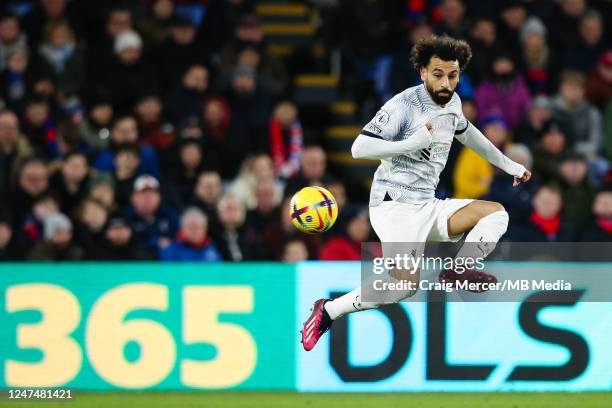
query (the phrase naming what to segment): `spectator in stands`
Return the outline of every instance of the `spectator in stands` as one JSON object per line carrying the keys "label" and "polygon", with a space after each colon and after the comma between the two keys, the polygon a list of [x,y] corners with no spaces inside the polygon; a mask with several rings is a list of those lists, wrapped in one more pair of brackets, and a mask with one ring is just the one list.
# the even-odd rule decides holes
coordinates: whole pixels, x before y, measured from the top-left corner
{"label": "spectator in stands", "polygon": [[28,42],[32,49],[36,49],[43,40],[45,35],[45,28],[50,24],[62,20],[70,20],[72,25],[78,21],[73,15],[68,8],[69,4],[67,0],[41,0],[37,2],[29,13],[25,15],[22,21],[25,30],[28,34]]}
{"label": "spectator in stands", "polygon": [[39,159],[29,159],[23,163],[19,173],[18,183],[11,195],[10,205],[11,209],[11,215],[13,219],[14,225],[21,225],[25,215],[31,211],[35,199],[48,188],[49,184],[47,169],[43,161]]}
{"label": "spectator in stands", "polygon": [[300,160],[303,148],[303,131],[302,126],[299,120],[296,106],[289,101],[280,101],[275,108],[269,126],[269,132],[270,150],[274,166],[275,173],[280,177],[284,179],[290,178],[297,174],[300,168]]}
{"label": "spectator in stands", "polygon": [[168,38],[170,29],[169,28],[174,9],[174,4],[172,0],[154,0],[147,5],[146,14],[144,17],[137,22],[139,31],[142,33],[145,44],[153,44],[154,46],[158,46]]}
{"label": "spectator in stands", "polygon": [[345,231],[332,237],[329,241],[322,246],[319,258],[321,260],[336,261],[347,260],[353,260],[357,261],[362,259],[361,252],[361,244],[367,240],[371,232],[371,229],[367,213],[361,208],[354,208],[351,213],[347,216],[347,222]]}
{"label": "spectator in stands", "polygon": [[48,101],[42,98],[35,98],[26,102],[23,126],[23,130],[31,144],[37,156],[41,157],[47,160],[59,159],[60,151],[58,140],[58,134],[55,122],[50,114],[50,107]]}
{"label": "spectator in stands", "polygon": [[181,226],[177,238],[168,246],[161,250],[160,255],[160,259],[164,261],[218,261],[222,260],[221,256],[215,244],[208,233],[208,220],[205,214],[199,209],[195,207],[190,207],[185,210],[181,216]]}
{"label": "spectator in stands", "polygon": [[120,208],[124,208],[129,202],[132,192],[135,180],[140,175],[139,170],[141,163],[140,150],[137,144],[124,144],[119,147],[114,159],[115,169],[113,176],[115,191],[114,197]]}
{"label": "spectator in stands", "polygon": [[608,160],[612,160],[612,98],[605,109],[604,132],[604,144],[605,154]]}
{"label": "spectator in stands", "polygon": [[568,147],[590,158],[594,158],[599,152],[602,147],[602,129],[601,114],[590,103],[585,100],[585,78],[582,73],[575,71],[565,71],[562,75],[559,90],[559,94],[554,98],[552,103],[553,117],[560,125],[568,139]]}
{"label": "spectator in stands", "polygon": [[323,185],[330,179],[326,172],[327,162],[325,151],[319,146],[309,146],[304,149],[300,162],[300,172],[288,181],[285,191],[285,196],[292,195],[303,187],[310,186],[319,186]]}
{"label": "spectator in stands", "polygon": [[410,51],[416,42],[433,34],[433,29],[429,24],[422,22],[407,32],[406,39],[396,51],[393,56],[393,60],[390,71],[390,89],[392,94],[396,94],[401,92],[410,87],[420,84],[421,82],[419,73],[415,69],[410,59]]}
{"label": "spectator in stands", "polygon": [[539,95],[533,99],[530,108],[525,117],[517,127],[514,132],[513,137],[514,142],[522,143],[531,148],[533,148],[537,145],[539,137],[543,130],[545,125],[549,122],[552,116],[551,107],[551,102],[549,98],[543,95]]}
{"label": "spectator in stands", "polygon": [[[526,219],[530,216],[532,209],[531,203],[537,188],[537,180],[533,180],[529,183],[521,183],[519,186],[513,187],[513,177],[503,172],[497,172],[492,180],[490,191],[487,195],[483,196],[482,199],[497,202],[503,205],[509,215],[511,222],[520,222]],[[505,152],[508,158],[530,169],[532,168],[533,158],[531,153],[527,146],[520,144],[513,144],[508,147]]]}
{"label": "spectator in stands", "polygon": [[2,13],[0,16],[0,72],[7,68],[9,56],[18,50],[27,50],[26,35],[21,30],[21,29],[18,17],[14,14],[10,13]]}
{"label": "spectator in stands", "polygon": [[154,148],[162,159],[167,152],[175,139],[174,127],[164,116],[162,102],[158,96],[150,94],[146,95],[139,99],[134,109],[134,114],[138,124],[140,141],[143,144],[148,145]]}
{"label": "spectator in stands", "polygon": [[27,94],[32,92],[32,88],[35,80],[32,68],[31,70],[28,54],[26,49],[18,48],[7,55],[7,62],[5,67],[0,76],[0,92],[8,107],[20,115],[23,113],[24,106]]}
{"label": "spectator in stands", "polygon": [[86,198],[82,203],[77,213],[74,236],[76,241],[83,248],[86,260],[94,260],[104,258],[103,248],[105,228],[108,218],[108,209],[100,202],[91,198]]}
{"label": "spectator in stands", "polygon": [[161,200],[160,185],[156,178],[148,174],[143,174],[136,179],[131,197],[131,205],[126,209],[125,214],[126,219],[132,228],[136,239],[142,240],[156,254],[161,250],[170,244],[175,237],[178,227],[178,216],[174,210],[162,204]]}
{"label": "spectator in stands", "polygon": [[235,65],[247,65],[252,67],[257,73],[263,88],[272,95],[276,96],[280,95],[285,91],[288,84],[288,76],[284,64],[278,59],[266,53],[263,53],[261,46],[257,46],[250,44],[245,44],[239,51]]}
{"label": "spectator in stands", "polygon": [[200,116],[209,87],[209,71],[207,67],[203,65],[196,64],[188,67],[184,73],[180,76],[180,80],[175,80],[168,94],[166,104],[169,109],[169,115],[178,123],[183,124],[190,118]]}
{"label": "spectator in stands", "polygon": [[282,261],[288,263],[295,263],[299,262],[306,261],[311,258],[309,255],[308,249],[304,243],[304,242],[298,239],[291,239],[285,243],[283,253]]}
{"label": "spectator in stands", "polygon": [[271,158],[266,154],[260,154],[247,158],[242,164],[240,172],[229,188],[229,192],[244,205],[249,210],[257,207],[257,199],[255,195],[255,190],[259,180],[274,178],[274,172]]}
{"label": "spectator in stands", "polygon": [[587,10],[586,0],[561,0],[556,9],[550,16],[548,20],[548,24],[552,37],[552,43],[555,49],[566,50],[575,46],[578,41],[580,35],[579,30],[580,20]]}
{"label": "spectator in stands", "polygon": [[501,17],[500,25],[498,27],[499,38],[504,39],[504,48],[518,54],[518,50],[520,50],[520,33],[527,20],[528,16],[526,6],[523,2],[515,0],[510,0],[503,3],[500,17]]}
{"label": "spectator in stands", "polygon": [[57,20],[49,23],[45,30],[45,41],[38,50],[41,60],[42,69],[45,77],[52,78],[58,95],[58,101],[61,105],[65,105],[70,97],[77,97],[85,80],[84,63],[84,51],[80,43],[76,41],[75,35],[69,23],[65,20]]}
{"label": "spectator in stands", "polygon": [[606,50],[605,40],[603,36],[603,23],[601,14],[594,10],[588,10],[581,16],[578,30],[580,34],[574,47],[570,48],[566,50],[564,65],[565,69],[575,69],[587,73],[596,67],[599,55]]}
{"label": "spectator in stands", "polygon": [[169,25],[169,36],[166,40],[156,51],[156,59],[159,63],[159,70],[162,80],[163,85],[166,89],[171,85],[175,78],[179,78],[186,72],[189,67],[196,65],[205,66],[208,61],[208,52],[205,44],[198,42],[196,36],[196,28],[192,19],[185,15],[177,13],[171,18]]}
{"label": "spectator in stands", "polygon": [[0,262],[13,261],[18,260],[21,258],[23,250],[18,244],[17,240],[13,236],[10,218],[4,214],[0,213]]}
{"label": "spectator in stands", "polygon": [[609,50],[601,54],[596,68],[588,75],[586,82],[586,99],[591,103],[601,109],[604,109],[606,104],[612,99],[612,50]]}
{"label": "spectator in stands", "polygon": [[255,233],[263,231],[265,227],[273,223],[278,219],[280,215],[278,207],[282,198],[275,181],[273,178],[264,178],[258,180],[256,185],[254,194],[257,204],[255,208],[247,211],[246,222],[247,228],[252,229]]}
{"label": "spectator in stands", "polygon": [[582,235],[582,241],[589,242],[608,242],[612,241],[612,187],[606,187],[596,195],[592,208],[592,221],[587,227]]}
{"label": "spectator in stands", "polygon": [[528,110],[531,98],[528,89],[522,76],[516,69],[516,65],[512,56],[503,50],[492,62],[490,78],[482,82],[476,89],[476,100],[480,121],[488,116],[495,114],[503,116],[510,129],[513,129],[520,121]]}
{"label": "spectator in stands", "polygon": [[446,34],[455,38],[466,39],[468,34],[468,29],[471,23],[466,19],[465,5],[462,0],[443,0],[440,9],[442,19],[442,23],[436,27],[436,32],[440,34]]}
{"label": "spectator in stands", "polygon": [[263,246],[261,240],[261,232],[245,229],[244,224],[246,215],[245,208],[236,198],[231,195],[225,195],[220,200],[218,204],[218,215],[221,225],[220,238],[218,242],[223,259],[230,261],[262,260],[266,258]]}
{"label": "spectator in stands", "polygon": [[[455,198],[478,198],[488,193],[490,188],[494,173],[493,166],[485,159],[480,156],[468,147],[464,147],[458,157],[453,173],[454,195]],[[496,115],[492,115],[484,119],[481,125],[484,135],[498,148],[503,151],[507,148],[508,142],[508,131],[507,124],[502,116]]]}
{"label": "spectator in stands", "polygon": [[223,179],[228,179],[234,177],[240,164],[233,162],[235,147],[230,146],[233,139],[230,133],[235,130],[230,128],[232,115],[229,105],[225,99],[221,97],[212,97],[205,100],[202,109],[202,127],[205,146],[219,161],[219,171]]}
{"label": "spectator in stands", "polygon": [[514,223],[509,225],[508,238],[517,242],[565,242],[574,240],[574,232],[570,224],[561,216],[562,204],[561,194],[557,186],[551,185],[544,185],[537,190],[533,198],[533,211],[529,218],[520,223]]}
{"label": "spectator in stands", "polygon": [[79,133],[82,139],[88,146],[90,157],[94,158],[102,151],[108,147],[110,140],[110,128],[113,120],[114,110],[112,105],[107,98],[99,97],[89,101],[89,108],[87,114],[79,124]]}
{"label": "spectator in stands", "polygon": [[132,12],[129,8],[122,6],[115,6],[109,10],[106,19],[103,34],[98,38],[94,40],[91,49],[95,49],[96,53],[88,54],[88,77],[93,79],[95,83],[95,89],[99,90],[104,89],[104,82],[107,72],[113,64],[115,54],[114,49],[115,43],[120,34],[133,30],[133,16]]}
{"label": "spectator in stands", "polygon": [[221,198],[223,192],[221,180],[219,173],[213,170],[207,170],[200,173],[193,190],[193,194],[191,203],[204,211],[209,218],[214,218],[213,214],[216,214],[218,202]]}
{"label": "spectator in stands", "polygon": [[27,138],[19,132],[19,121],[16,115],[11,111],[3,109],[0,113],[0,164],[0,196],[6,198],[16,182],[18,172],[25,160],[32,155],[32,148]]}
{"label": "spectator in stands", "polygon": [[481,17],[474,24],[471,30],[470,43],[472,46],[472,59],[468,67],[468,71],[472,79],[479,82],[488,76],[491,62],[498,54],[502,46],[497,35],[497,28],[495,23],[491,18]]}
{"label": "spectator in stands", "polygon": [[[96,169],[107,172],[112,172],[115,170],[114,163],[114,157],[120,146],[127,144],[131,144],[138,143],[138,130],[136,120],[131,116],[120,116],[114,120],[111,130],[111,134],[109,147],[100,153],[95,162]],[[140,147],[141,164],[138,172],[151,174],[156,177],[160,175],[155,151],[150,146],[144,145]]]}
{"label": "spectator in stands", "polygon": [[[404,4],[400,1],[396,1],[342,0],[340,4],[341,10],[339,31],[342,37],[341,39],[347,61],[352,61],[353,68],[362,81],[369,81],[373,83],[375,92],[379,99],[389,99],[389,71],[392,60],[392,54],[399,44],[402,38],[402,19]],[[357,31],[355,27],[362,27]]]}
{"label": "spectator in stands", "polygon": [[213,159],[209,160],[202,148],[202,144],[193,139],[183,139],[180,144],[179,153],[179,165],[172,171],[170,179],[177,198],[182,205],[186,204],[190,200],[199,177],[203,170],[207,168],[213,168],[217,166],[211,165],[214,161]]}
{"label": "spectator in stands", "polygon": [[117,205],[115,201],[115,195],[113,185],[110,180],[104,179],[99,179],[94,182],[90,190],[89,197],[90,197],[100,202],[111,212],[117,210]]}
{"label": "spectator in stands", "polygon": [[88,163],[86,157],[81,153],[73,151],[67,154],[62,158],[60,168],[50,176],[49,184],[51,189],[59,200],[61,213],[71,214],[73,211],[87,195],[90,179]]}
{"label": "spectator in stands", "polygon": [[543,129],[537,145],[534,150],[534,174],[536,174],[543,184],[550,183],[559,179],[558,167],[566,152],[566,138],[559,126],[555,121],[552,120],[547,122]]}
{"label": "spectator in stands", "polygon": [[48,192],[38,195],[33,202],[31,212],[26,214],[21,225],[19,226],[19,230],[16,230],[16,234],[21,242],[30,247],[42,241],[44,233],[44,219],[48,216],[59,212],[59,202],[51,193]]}
{"label": "spectator in stands", "polygon": [[[225,90],[225,95],[228,101],[232,115],[232,121],[229,136],[232,138],[225,143],[228,149],[227,160],[239,164],[250,154],[266,150],[267,143],[266,132],[267,121],[270,115],[272,100],[269,94],[262,89],[257,79],[255,70],[247,65],[240,65],[234,70],[230,88]],[[235,171],[240,167],[235,167],[233,174],[229,174],[230,177],[235,177]]]}
{"label": "spectator in stands", "polygon": [[29,261],[78,261],[84,259],[84,250],[73,242],[73,228],[72,223],[68,217],[61,213],[54,213],[45,218],[44,225],[44,241],[33,247],[28,256]]}
{"label": "spectator in stands", "polygon": [[547,41],[547,30],[541,20],[535,17],[530,17],[523,26],[520,34],[522,49],[523,65],[521,69],[525,77],[526,82],[532,94],[552,94],[556,89],[559,77],[559,64],[558,57],[553,49],[548,46]]}
{"label": "spectator in stands", "polygon": [[103,251],[101,251],[101,256],[100,260],[113,261],[126,261],[151,260],[155,258],[149,249],[134,237],[133,231],[124,218],[119,215],[113,215],[108,221],[104,234]]}
{"label": "spectator in stands", "polygon": [[588,168],[586,158],[579,154],[568,154],[559,165],[559,172],[561,180],[561,191],[563,203],[563,217],[572,224],[577,233],[580,233],[589,220],[591,207],[597,190],[592,186],[587,177],[587,172]]}
{"label": "spectator in stands", "polygon": [[157,75],[152,65],[144,61],[142,54],[143,43],[139,34],[134,31],[125,31],[116,37],[113,49],[116,55],[105,74],[104,87],[110,91],[114,107],[120,112],[126,113],[130,111],[131,107],[141,98],[146,95],[160,92]]}
{"label": "spectator in stands", "polygon": [[[247,46],[257,49],[263,45],[264,41],[264,33],[257,17],[251,14],[242,15],[235,26],[233,36],[230,40],[225,42],[219,54],[219,68],[221,72],[230,72],[235,68],[238,63],[238,53]],[[256,69],[255,65],[250,67]],[[208,39],[209,41],[214,39]]]}

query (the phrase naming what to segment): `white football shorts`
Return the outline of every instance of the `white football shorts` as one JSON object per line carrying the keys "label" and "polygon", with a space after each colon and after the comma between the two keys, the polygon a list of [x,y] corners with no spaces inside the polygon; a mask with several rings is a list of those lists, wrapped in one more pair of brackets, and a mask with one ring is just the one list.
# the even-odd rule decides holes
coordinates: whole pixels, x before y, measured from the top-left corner
{"label": "white football shorts", "polygon": [[434,242],[457,242],[462,238],[463,234],[452,237],[448,235],[448,220],[455,212],[471,203],[474,199],[447,199],[443,200],[435,199],[418,204],[411,204],[392,201],[384,201],[380,204],[369,208],[371,224],[381,242],[399,242],[422,243],[429,241]]}

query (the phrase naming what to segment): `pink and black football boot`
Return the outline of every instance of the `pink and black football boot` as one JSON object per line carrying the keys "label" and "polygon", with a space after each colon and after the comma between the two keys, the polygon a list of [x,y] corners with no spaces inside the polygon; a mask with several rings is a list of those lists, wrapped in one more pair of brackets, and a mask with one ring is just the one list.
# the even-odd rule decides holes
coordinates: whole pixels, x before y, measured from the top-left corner
{"label": "pink and black football boot", "polygon": [[470,289],[466,289],[471,292],[478,293],[484,292],[488,290],[488,285],[491,284],[497,283],[497,278],[493,275],[482,271],[466,270],[462,273],[459,273],[451,269],[445,269],[439,275],[439,282],[444,283],[453,283],[457,281],[461,282],[466,281],[469,283],[474,283],[477,285],[472,285]]}
{"label": "pink and black football boot", "polygon": [[311,309],[312,312],[310,316],[304,323],[301,333],[301,342],[305,350],[308,351],[312,350],[322,335],[331,328],[332,321],[324,307],[324,306],[328,299],[320,299],[315,301]]}

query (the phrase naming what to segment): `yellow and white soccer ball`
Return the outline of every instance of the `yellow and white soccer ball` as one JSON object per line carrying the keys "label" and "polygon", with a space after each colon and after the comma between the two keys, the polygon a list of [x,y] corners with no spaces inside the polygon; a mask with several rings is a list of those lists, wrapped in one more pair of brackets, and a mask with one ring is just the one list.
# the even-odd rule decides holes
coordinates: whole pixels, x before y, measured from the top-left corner
{"label": "yellow and white soccer ball", "polygon": [[334,224],[338,215],[338,206],[336,201],[332,194],[326,189],[318,186],[304,187],[293,196],[290,202],[290,212],[293,225],[299,230],[305,233],[312,234],[322,233],[329,230]]}

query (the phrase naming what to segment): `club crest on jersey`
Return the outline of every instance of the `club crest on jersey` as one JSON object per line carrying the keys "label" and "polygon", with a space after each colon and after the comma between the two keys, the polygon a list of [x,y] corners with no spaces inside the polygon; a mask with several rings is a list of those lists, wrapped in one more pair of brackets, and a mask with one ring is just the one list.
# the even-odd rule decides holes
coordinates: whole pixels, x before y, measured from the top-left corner
{"label": "club crest on jersey", "polygon": [[390,115],[387,111],[383,110],[379,110],[376,115],[375,119],[375,123],[380,126],[384,126],[389,123]]}

